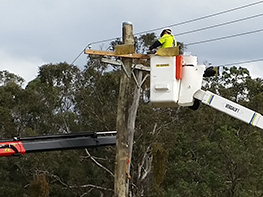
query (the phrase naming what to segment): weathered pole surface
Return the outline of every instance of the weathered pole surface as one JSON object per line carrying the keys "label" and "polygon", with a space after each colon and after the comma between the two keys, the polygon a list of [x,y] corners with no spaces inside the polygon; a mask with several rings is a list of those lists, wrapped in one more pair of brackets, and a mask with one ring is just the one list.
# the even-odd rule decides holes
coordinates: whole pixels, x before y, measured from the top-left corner
{"label": "weathered pole surface", "polygon": [[[123,72],[123,74],[120,80],[119,96],[118,101],[117,113],[116,128],[117,132],[116,151],[115,175],[114,185],[114,189],[115,197],[127,197],[127,187],[126,180],[127,182],[126,171],[127,165],[128,143],[128,128],[129,110],[129,106],[132,98],[131,87],[131,79],[132,81],[131,75],[132,59],[127,58],[123,58],[123,63],[127,73]],[[134,44],[133,27],[131,23],[125,22],[122,27],[123,35],[123,44]]]}

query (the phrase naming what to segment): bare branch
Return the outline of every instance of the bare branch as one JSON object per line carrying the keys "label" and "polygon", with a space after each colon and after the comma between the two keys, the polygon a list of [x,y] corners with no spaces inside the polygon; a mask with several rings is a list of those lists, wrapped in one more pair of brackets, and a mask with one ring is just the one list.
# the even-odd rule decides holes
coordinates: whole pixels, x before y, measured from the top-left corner
{"label": "bare branch", "polygon": [[156,131],[157,127],[157,123],[155,123],[153,130],[151,134],[154,135]]}
{"label": "bare branch", "polygon": [[[114,192],[114,190],[112,189],[110,189],[103,187],[91,184],[87,184],[85,185],[77,186],[75,185],[71,186],[67,186],[71,189],[78,188],[90,188],[97,189],[105,191],[109,191]],[[91,191],[90,189],[89,191]]]}
{"label": "bare branch", "polygon": [[[103,187],[90,184],[82,185],[78,186],[80,185],[72,185],[74,186],[69,185],[62,181],[60,177],[47,171],[40,170],[36,170],[37,173],[42,173],[54,178],[55,178],[55,180],[51,182],[57,181],[62,184],[65,188],[62,189],[68,189],[85,188],[90,188],[87,192],[83,193],[80,197],[83,197],[88,194],[94,189],[96,189],[106,191],[114,192],[114,190],[112,189],[105,188]],[[102,194],[103,196],[103,193]]]}
{"label": "bare branch", "polygon": [[55,179],[61,183],[63,185],[67,187],[69,186],[61,180],[59,176],[52,174],[51,173],[51,177],[55,178]]}
{"label": "bare branch", "polygon": [[[104,158],[93,156],[92,157],[97,160],[107,161],[111,160],[108,158]],[[80,156],[82,161],[83,160],[90,158],[89,156]]]}
{"label": "bare branch", "polygon": [[94,157],[90,155],[89,151],[86,149],[85,150],[89,158],[97,165],[103,169],[107,172],[113,177],[114,177],[114,174],[108,169],[98,162]]}
{"label": "bare branch", "polygon": [[[43,173],[53,178],[55,178],[56,181],[60,182],[63,186],[68,187],[68,185],[64,182],[62,181],[60,177],[47,171],[39,170],[37,170],[37,173]],[[52,182],[54,182],[53,180]]]}
{"label": "bare branch", "polygon": [[90,190],[82,194],[80,197],[83,197],[91,192],[94,188],[91,188]]}
{"label": "bare branch", "polygon": [[148,153],[151,147],[152,146],[148,146],[143,156],[141,165],[138,166],[138,179],[144,180],[150,172],[151,171],[152,155],[149,156]]}

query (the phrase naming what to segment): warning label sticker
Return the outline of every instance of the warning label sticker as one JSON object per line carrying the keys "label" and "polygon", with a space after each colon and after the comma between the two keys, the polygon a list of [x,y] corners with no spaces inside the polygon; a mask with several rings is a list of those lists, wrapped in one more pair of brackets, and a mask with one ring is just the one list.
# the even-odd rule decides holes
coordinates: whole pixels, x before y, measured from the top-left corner
{"label": "warning label sticker", "polygon": [[156,67],[169,67],[169,64],[156,64]]}

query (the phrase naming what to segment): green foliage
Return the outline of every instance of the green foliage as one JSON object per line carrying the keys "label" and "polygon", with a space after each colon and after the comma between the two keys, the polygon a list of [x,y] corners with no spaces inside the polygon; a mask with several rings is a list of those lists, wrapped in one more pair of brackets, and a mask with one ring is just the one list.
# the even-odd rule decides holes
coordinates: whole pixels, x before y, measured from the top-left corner
{"label": "green foliage", "polygon": [[12,73],[7,72],[9,71],[3,70],[5,71],[0,71],[0,84],[2,85],[6,85],[8,83],[12,82],[21,86],[21,84],[22,86],[25,80],[22,78]]}
{"label": "green foliage", "polygon": [[161,186],[160,185],[163,181],[165,176],[166,166],[166,165],[168,154],[167,150],[164,149],[159,143],[155,143],[152,148],[153,160],[153,171],[155,179],[155,186],[157,187]]}
{"label": "green foliage", "polygon": [[41,174],[35,178],[30,185],[31,195],[32,196],[44,197],[48,197],[49,195],[49,185],[47,181],[46,176],[43,174]]}
{"label": "green foliage", "polygon": [[[230,117],[207,106],[201,105],[199,110],[195,111],[183,107],[171,108],[156,108],[141,101],[137,116],[133,155],[131,165],[130,191],[132,196],[169,197],[210,197],[243,197],[252,196],[259,197],[263,195],[263,160],[261,156],[263,152],[263,136],[260,130]],[[117,102],[119,91],[119,80],[122,73],[121,68],[113,68],[109,72],[108,65],[102,64],[98,58],[90,56],[86,67],[82,70],[66,63],[51,64],[43,65],[39,70],[39,75],[24,88],[21,87],[23,79],[5,71],[0,72],[0,138],[10,138],[14,136],[30,136],[87,131],[102,131],[115,130]],[[30,154],[17,158],[0,158],[0,196],[50,196],[54,197],[89,196],[113,196],[113,188],[114,178],[108,171],[114,172],[115,147],[89,149],[90,157],[85,150],[79,150],[48,152]],[[263,80],[259,78],[253,80],[249,75],[248,69],[233,67],[224,69],[221,76],[206,79],[203,87],[263,114]],[[145,51],[155,38],[155,34],[146,34],[136,39],[136,51]],[[94,163],[94,159],[109,170],[105,170]],[[149,87],[149,81],[145,81],[144,87]],[[111,45],[117,44],[122,42],[117,41]]]}
{"label": "green foliage", "polygon": [[156,37],[154,33],[150,33],[142,35],[138,38],[137,36],[135,39],[135,47],[137,52],[141,53],[145,53],[148,49],[154,42],[156,39]]}
{"label": "green foliage", "polygon": [[78,90],[75,95],[76,105],[76,110],[79,115],[82,125],[85,130],[115,130],[117,103],[119,88],[119,79],[120,73],[119,71],[106,73],[104,67],[97,66],[95,61],[83,71],[83,77],[81,81],[81,86]]}
{"label": "green foliage", "polygon": [[[90,81],[86,81],[87,71],[80,72],[78,68],[64,63],[43,65],[40,69],[39,76],[28,84],[25,89],[21,88],[18,82],[9,78],[7,80],[1,79],[7,83],[0,87],[1,97],[0,95],[1,138],[10,138],[14,136],[30,136],[63,133],[70,132],[93,131],[98,131],[103,130],[107,127],[113,130],[116,126],[101,126],[100,122],[102,118],[107,118],[111,121],[104,120],[105,124],[114,125],[116,115],[114,114],[118,92],[117,86],[118,80],[110,74],[105,73],[101,80],[101,72],[100,68],[87,69],[89,73]],[[4,162],[0,169],[0,173],[2,176],[2,184],[3,188],[0,195],[9,196],[79,196],[84,194],[94,196],[99,196],[103,193],[107,193],[107,190],[93,189],[92,185],[111,189],[113,186],[113,177],[93,163],[87,156],[84,151],[59,151],[52,153],[37,153],[14,159],[10,158],[0,158],[0,162]],[[90,151],[93,154],[103,155],[101,158],[107,157],[101,163],[112,171],[114,168],[114,149],[100,148],[100,150]],[[89,99],[93,101],[80,99],[80,95],[85,95],[85,91],[89,94],[83,99]],[[91,106],[95,111],[89,111],[89,107],[93,104],[97,106]],[[83,110],[87,113],[86,118],[82,115]],[[103,109],[100,115],[100,105]],[[92,186],[80,187],[87,184]],[[91,95],[86,91],[93,91]],[[109,102],[107,106],[103,102]],[[87,127],[90,123],[93,127]],[[108,99],[108,95],[113,96]],[[94,78],[97,71],[96,79]]]}

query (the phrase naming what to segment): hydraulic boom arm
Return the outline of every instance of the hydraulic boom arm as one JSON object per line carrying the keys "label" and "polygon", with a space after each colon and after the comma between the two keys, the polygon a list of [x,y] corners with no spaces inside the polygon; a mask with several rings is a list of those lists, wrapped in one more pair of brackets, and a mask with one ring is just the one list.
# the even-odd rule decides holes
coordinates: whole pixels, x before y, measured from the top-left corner
{"label": "hydraulic boom arm", "polygon": [[0,156],[6,156],[23,155],[26,153],[34,152],[51,151],[59,150],[74,149],[103,146],[112,145],[116,145],[116,131],[109,132],[97,132],[75,133],[59,135],[42,136],[32,137],[16,138],[16,137],[12,140],[0,140]]}
{"label": "hydraulic boom arm", "polygon": [[262,115],[247,108],[229,100],[219,96],[209,91],[198,90],[194,95],[194,99],[195,98],[199,100],[203,102],[202,103],[206,104],[220,111],[240,120],[252,125],[260,128],[263,129],[263,119]]}

